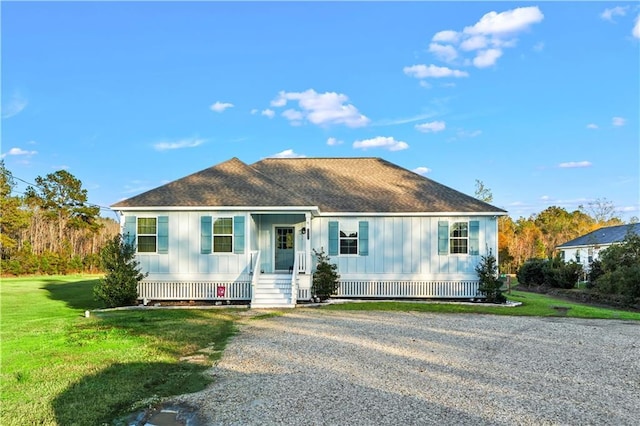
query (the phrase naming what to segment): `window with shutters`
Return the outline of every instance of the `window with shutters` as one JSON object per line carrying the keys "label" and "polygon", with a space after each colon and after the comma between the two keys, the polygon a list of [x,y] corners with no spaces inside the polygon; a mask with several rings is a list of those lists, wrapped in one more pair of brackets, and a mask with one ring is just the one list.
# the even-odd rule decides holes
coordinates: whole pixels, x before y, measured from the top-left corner
{"label": "window with shutters", "polygon": [[137,220],[137,251],[141,253],[155,253],[157,250],[157,218],[143,217],[139,217]]}

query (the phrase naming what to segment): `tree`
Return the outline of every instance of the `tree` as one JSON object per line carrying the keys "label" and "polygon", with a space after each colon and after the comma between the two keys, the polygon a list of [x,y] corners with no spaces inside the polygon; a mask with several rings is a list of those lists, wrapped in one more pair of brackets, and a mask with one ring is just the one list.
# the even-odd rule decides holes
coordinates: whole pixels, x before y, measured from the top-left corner
{"label": "tree", "polygon": [[15,184],[12,173],[6,168],[3,159],[0,164],[0,250],[2,259],[6,259],[18,248],[20,237],[19,232],[29,226],[29,213],[22,208],[22,200],[18,197],[11,195]]}
{"label": "tree", "polygon": [[612,226],[622,224],[622,220],[617,215],[615,206],[613,202],[608,200],[605,198],[597,198],[596,200],[588,202],[586,207],[580,204],[579,209],[583,211],[594,219],[599,225]]}
{"label": "tree", "polygon": [[313,252],[316,257],[317,261],[316,271],[313,274],[313,283],[312,290],[314,297],[319,297],[322,302],[327,299],[337,291],[339,284],[339,280],[340,276],[337,272],[337,265],[329,263],[330,258],[325,254],[324,249],[317,251],[313,248]]}
{"label": "tree", "polygon": [[475,198],[490,204],[493,200],[493,196],[491,191],[489,188],[485,187],[484,183],[480,180],[476,179],[475,182]]}
{"label": "tree", "polygon": [[620,295],[627,304],[640,303],[640,236],[632,232],[628,232],[622,243],[615,244],[603,250],[600,254],[599,268],[600,276],[595,277],[595,290],[601,293]]}
{"label": "tree", "polygon": [[138,297],[137,286],[139,281],[148,275],[142,274],[139,268],[139,263],[135,259],[135,247],[124,240],[120,234],[118,234],[109,241],[101,251],[100,255],[102,267],[106,274],[94,288],[94,296],[108,307],[124,306],[134,304]]}
{"label": "tree", "polygon": [[55,227],[57,235],[49,242],[50,246],[45,248],[55,252],[59,252],[65,239],[70,239],[66,231],[73,229],[85,229],[95,232],[99,229],[97,218],[99,214],[99,207],[87,204],[87,190],[82,188],[81,181],[65,170],[60,170],[43,178],[39,176],[35,179],[36,187],[29,186],[26,190],[26,201],[32,208],[40,210],[43,214],[43,220]]}
{"label": "tree", "polygon": [[481,256],[481,262],[477,265],[475,269],[478,275],[479,281],[478,291],[486,297],[486,301],[490,303],[503,303],[507,301],[501,290],[502,284],[498,277],[498,271],[496,259],[490,252],[487,256]]}

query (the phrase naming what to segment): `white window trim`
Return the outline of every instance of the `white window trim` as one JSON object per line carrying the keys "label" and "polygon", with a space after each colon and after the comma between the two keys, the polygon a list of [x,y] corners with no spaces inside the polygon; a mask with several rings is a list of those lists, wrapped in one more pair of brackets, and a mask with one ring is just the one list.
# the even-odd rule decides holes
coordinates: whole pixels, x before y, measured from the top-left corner
{"label": "white window trim", "polygon": [[[158,254],[158,216],[140,216],[136,218],[136,253],[146,255]],[[155,224],[155,234],[145,234],[139,233],[139,223],[140,219],[155,219],[156,223]],[[150,236],[155,237],[155,249],[152,253],[151,251],[147,252],[143,252],[139,251],[139,237],[148,237]]]}
{"label": "white window trim", "polygon": [[[211,232],[211,255],[229,255],[234,254],[235,241],[234,228],[234,216],[220,216],[218,217],[212,217],[211,226],[212,227]],[[231,236],[231,250],[223,252],[215,252],[215,236],[221,237],[226,236]],[[231,234],[217,234],[214,232],[215,226],[215,222],[219,219],[231,219]]]}
{"label": "white window trim", "polygon": [[[358,225],[356,222],[355,231],[356,237],[342,237],[341,232],[343,232],[343,227],[341,222],[338,222],[338,256],[353,257],[359,256],[360,247],[359,240],[359,232]],[[344,240],[352,240],[355,239],[356,245],[356,253],[341,253],[342,246],[341,242]],[[345,234],[349,233],[345,231]]]}
{"label": "white window trim", "polygon": [[[448,237],[449,243],[449,251],[448,255],[459,256],[469,256],[470,235],[470,224],[468,220],[464,221],[455,221],[449,223],[449,233]],[[452,237],[451,235],[453,231],[454,225],[458,223],[466,223],[466,227],[467,235],[466,237]],[[466,252],[462,253],[456,253],[452,252],[453,248],[452,240],[466,240],[467,244],[466,245]]]}

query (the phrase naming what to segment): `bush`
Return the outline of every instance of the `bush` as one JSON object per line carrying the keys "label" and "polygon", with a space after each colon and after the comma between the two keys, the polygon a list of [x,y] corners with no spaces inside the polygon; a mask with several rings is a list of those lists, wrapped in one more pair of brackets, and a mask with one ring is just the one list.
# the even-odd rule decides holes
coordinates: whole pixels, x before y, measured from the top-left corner
{"label": "bush", "polygon": [[113,239],[109,240],[100,253],[102,267],[106,274],[104,278],[99,281],[94,288],[94,295],[97,300],[103,302],[107,307],[111,307],[131,305],[135,304],[138,297],[137,290],[137,284],[148,274],[142,274],[138,268],[140,262],[134,261],[135,253],[135,247],[122,239],[121,235],[117,234]]}
{"label": "bush", "polygon": [[312,292],[315,297],[319,297],[322,302],[327,299],[337,291],[340,277],[337,272],[337,265],[329,263],[330,258],[325,253],[323,248],[319,252],[313,249],[317,262],[316,270],[313,274],[313,279]]}
{"label": "bush", "polygon": [[622,243],[613,245],[601,252],[598,266],[598,270],[594,275],[593,289],[598,293],[610,295],[619,295],[624,303],[631,305],[640,303],[640,236],[629,232]]}
{"label": "bush", "polygon": [[498,278],[498,269],[495,257],[491,253],[487,256],[481,256],[481,261],[475,268],[479,278],[479,286],[478,290],[486,297],[486,301],[490,303],[506,303],[506,298],[501,291],[502,283]]}
{"label": "bush", "polygon": [[544,266],[546,262],[544,259],[530,259],[521,266],[518,270],[516,274],[519,284],[527,286],[540,286],[544,285],[545,277],[543,270]]}

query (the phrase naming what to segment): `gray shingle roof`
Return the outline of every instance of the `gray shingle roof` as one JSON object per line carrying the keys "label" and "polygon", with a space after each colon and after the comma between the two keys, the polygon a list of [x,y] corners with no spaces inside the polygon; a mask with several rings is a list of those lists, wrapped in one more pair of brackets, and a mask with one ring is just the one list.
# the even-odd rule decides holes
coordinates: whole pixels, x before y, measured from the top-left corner
{"label": "gray shingle roof", "polygon": [[379,158],[305,158],[287,159],[267,158],[248,166],[234,157],[225,162],[131,198],[116,203],[111,207],[214,206],[317,206],[322,212],[420,212],[505,213],[505,211]]}
{"label": "gray shingle roof", "polygon": [[629,231],[634,233],[640,235],[640,223],[635,224],[619,225],[618,226],[604,227],[567,242],[557,247],[558,248],[567,248],[579,246],[607,245],[619,242],[622,242]]}

